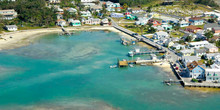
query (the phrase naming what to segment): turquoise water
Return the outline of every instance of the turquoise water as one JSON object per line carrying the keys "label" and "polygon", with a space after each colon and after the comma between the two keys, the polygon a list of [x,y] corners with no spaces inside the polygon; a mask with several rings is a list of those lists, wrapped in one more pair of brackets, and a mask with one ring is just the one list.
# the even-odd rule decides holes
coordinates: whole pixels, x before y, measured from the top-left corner
{"label": "turquoise water", "polygon": [[91,32],[80,32],[70,37],[58,36],[55,34],[45,36],[39,39],[34,43],[24,47],[10,50],[5,50],[0,52],[0,110],[15,110],[50,109],[61,110],[65,109],[82,110],[112,110],[116,109],[127,110],[197,110],[219,110],[220,93],[202,93],[200,92],[187,90],[178,85],[170,86],[166,86],[161,83],[164,79],[168,79],[173,77],[172,73],[167,73],[160,68],[153,66],[140,66],[132,68],[120,68],[110,69],[109,66],[117,63],[117,59],[129,58],[126,55],[129,50],[134,48],[134,46],[124,46],[120,44],[120,37],[117,33],[100,31],[95,31]]}

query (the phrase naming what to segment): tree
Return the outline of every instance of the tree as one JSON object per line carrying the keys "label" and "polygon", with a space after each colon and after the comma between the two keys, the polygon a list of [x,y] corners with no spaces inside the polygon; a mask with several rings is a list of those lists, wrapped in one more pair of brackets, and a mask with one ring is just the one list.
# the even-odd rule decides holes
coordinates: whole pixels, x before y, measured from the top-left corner
{"label": "tree", "polygon": [[214,35],[212,31],[209,31],[204,34],[207,38],[209,41]]}
{"label": "tree", "polygon": [[214,23],[216,21],[213,19],[208,19],[209,24],[210,23]]}
{"label": "tree", "polygon": [[152,7],[152,5],[147,8],[147,12],[149,12],[150,14]]}
{"label": "tree", "polygon": [[193,36],[187,36],[185,40],[185,41],[190,42],[191,42],[193,38],[191,37]]}
{"label": "tree", "polygon": [[210,66],[214,63],[213,60],[209,59],[211,60],[209,60],[206,62],[206,66]]}
{"label": "tree", "polygon": [[145,27],[145,25],[142,25],[138,28],[140,28],[141,34],[142,36],[143,32],[143,31]]}
{"label": "tree", "polygon": [[128,6],[125,2],[123,5],[124,10],[125,9],[129,8],[128,7]]}
{"label": "tree", "polygon": [[216,46],[219,47],[220,47],[220,40],[218,41],[216,41]]}

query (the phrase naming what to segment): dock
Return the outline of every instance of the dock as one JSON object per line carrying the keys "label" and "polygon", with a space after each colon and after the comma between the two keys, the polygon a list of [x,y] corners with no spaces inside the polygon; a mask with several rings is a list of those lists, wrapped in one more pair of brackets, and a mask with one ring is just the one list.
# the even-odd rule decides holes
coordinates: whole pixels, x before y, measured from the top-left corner
{"label": "dock", "polygon": [[136,55],[140,55],[149,54],[164,53],[166,53],[166,51],[164,50],[150,50],[142,51],[139,49],[135,49],[135,50],[128,52],[128,56],[132,57]]}

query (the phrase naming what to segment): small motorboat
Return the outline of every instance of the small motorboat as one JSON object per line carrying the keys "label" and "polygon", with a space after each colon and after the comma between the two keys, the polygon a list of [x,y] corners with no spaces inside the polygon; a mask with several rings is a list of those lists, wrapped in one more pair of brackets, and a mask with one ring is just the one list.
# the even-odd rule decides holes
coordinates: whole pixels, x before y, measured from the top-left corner
{"label": "small motorboat", "polygon": [[134,65],[133,64],[129,64],[129,67],[134,67]]}
{"label": "small motorboat", "polygon": [[141,66],[146,66],[148,64],[142,63],[141,62]]}
{"label": "small motorboat", "polygon": [[117,68],[117,65],[111,65],[110,68]]}
{"label": "small motorboat", "polygon": [[171,84],[169,83],[165,83],[169,86],[171,86]]}

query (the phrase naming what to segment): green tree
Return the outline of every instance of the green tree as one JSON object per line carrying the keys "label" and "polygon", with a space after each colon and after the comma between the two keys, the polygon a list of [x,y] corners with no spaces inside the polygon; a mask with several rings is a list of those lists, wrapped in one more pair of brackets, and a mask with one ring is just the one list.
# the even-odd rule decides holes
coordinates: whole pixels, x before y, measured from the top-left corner
{"label": "green tree", "polygon": [[190,42],[191,42],[193,38],[191,37],[193,36],[187,36],[185,40],[185,41]]}
{"label": "green tree", "polygon": [[214,35],[212,31],[209,31],[204,34],[207,38],[209,41]]}

